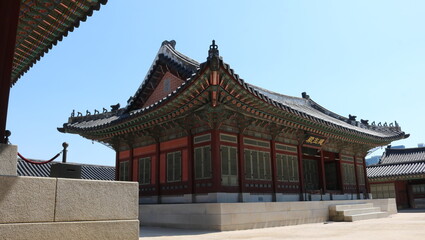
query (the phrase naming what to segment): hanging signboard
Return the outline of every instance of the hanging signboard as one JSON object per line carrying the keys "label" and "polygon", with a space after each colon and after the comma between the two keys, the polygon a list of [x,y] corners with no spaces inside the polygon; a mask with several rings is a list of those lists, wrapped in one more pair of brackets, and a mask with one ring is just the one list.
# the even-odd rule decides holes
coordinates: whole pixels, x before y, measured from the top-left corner
{"label": "hanging signboard", "polygon": [[326,139],[326,138],[321,136],[310,134],[306,134],[306,139],[305,137],[304,145],[308,145],[313,147],[317,147],[321,148],[324,143],[325,143]]}

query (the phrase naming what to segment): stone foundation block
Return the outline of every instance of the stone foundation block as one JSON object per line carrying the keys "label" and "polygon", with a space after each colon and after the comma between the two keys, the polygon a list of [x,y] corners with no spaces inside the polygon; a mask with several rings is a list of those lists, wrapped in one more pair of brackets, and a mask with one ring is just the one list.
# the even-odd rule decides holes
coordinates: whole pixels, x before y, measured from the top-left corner
{"label": "stone foundation block", "polygon": [[11,175],[16,176],[17,174],[17,146],[15,145],[0,144],[0,175]]}
{"label": "stone foundation block", "polygon": [[21,222],[19,223],[35,222],[54,221],[55,202],[56,178],[19,177],[15,176],[0,176],[0,223],[8,223]]}
{"label": "stone foundation block", "polygon": [[107,220],[125,220],[138,219],[138,182],[128,182],[94,181],[71,179],[64,179],[58,178],[57,185],[57,193],[55,221],[84,221]]}
{"label": "stone foundation block", "polygon": [[99,240],[135,240],[139,239],[139,220],[122,220],[120,221],[116,221],[70,222],[40,223],[26,223],[4,224],[0,224],[0,239],[15,240],[22,240],[26,239],[31,240]]}

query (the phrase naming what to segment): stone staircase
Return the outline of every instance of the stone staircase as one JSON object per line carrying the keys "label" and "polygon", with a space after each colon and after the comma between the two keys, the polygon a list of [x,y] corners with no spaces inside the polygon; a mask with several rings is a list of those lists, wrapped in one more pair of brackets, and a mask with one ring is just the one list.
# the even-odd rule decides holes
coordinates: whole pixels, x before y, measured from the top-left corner
{"label": "stone staircase", "polygon": [[361,220],[380,218],[384,218],[390,215],[386,212],[382,212],[379,207],[373,207],[373,203],[363,203],[361,204],[339,205],[333,205],[329,206],[329,217],[331,221],[342,221],[351,222]]}

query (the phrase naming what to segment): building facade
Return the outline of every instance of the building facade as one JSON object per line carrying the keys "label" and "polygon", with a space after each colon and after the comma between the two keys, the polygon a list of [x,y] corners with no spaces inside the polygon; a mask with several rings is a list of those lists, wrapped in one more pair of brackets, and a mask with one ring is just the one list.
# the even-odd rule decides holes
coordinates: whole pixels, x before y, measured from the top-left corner
{"label": "building facade", "polygon": [[303,93],[301,98],[282,95],[250,84],[241,79],[219,55],[218,48],[214,41],[209,50],[206,62],[199,63],[175,50],[175,41],[164,41],[149,71],[141,85],[123,108],[112,106],[112,110],[94,114],[73,113],[67,122],[58,130],[65,133],[73,133],[108,145],[116,151],[117,179],[122,180],[140,181],[140,203],[215,202],[287,201],[343,199],[357,199],[366,197],[369,191],[365,168],[365,156],[368,150],[407,137],[397,124],[369,124],[367,120],[357,121],[355,116],[343,117],[324,108]]}
{"label": "building facade", "polygon": [[374,198],[396,198],[397,207],[400,209],[405,208],[425,208],[425,147],[398,149],[387,147],[378,164],[369,166],[367,168],[367,175],[369,179],[372,194]]}

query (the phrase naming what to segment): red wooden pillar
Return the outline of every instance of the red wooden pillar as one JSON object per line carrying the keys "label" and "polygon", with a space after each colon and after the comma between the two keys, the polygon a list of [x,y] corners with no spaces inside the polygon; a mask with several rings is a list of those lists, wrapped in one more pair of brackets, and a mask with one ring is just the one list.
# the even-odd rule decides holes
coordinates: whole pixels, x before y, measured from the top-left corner
{"label": "red wooden pillar", "polygon": [[302,155],[302,143],[299,143],[297,147],[298,153],[298,163],[299,177],[300,197],[300,201],[304,201],[304,195],[305,191],[304,178],[303,164]]}
{"label": "red wooden pillar", "polygon": [[365,158],[363,156],[363,167],[365,182],[366,194],[366,198],[369,198],[370,189],[370,185],[367,177],[366,164]]}
{"label": "red wooden pillar", "polygon": [[323,150],[320,150],[320,179],[322,193],[320,194],[325,194],[327,190],[326,187],[325,167],[324,158],[324,154]]}
{"label": "red wooden pillar", "polygon": [[0,0],[0,14],[1,18],[0,25],[0,73],[0,143],[8,144],[5,140],[5,134],[7,117],[9,98],[10,91],[11,85],[11,79],[14,50],[15,48],[18,23],[20,6],[20,0]]}
{"label": "red wooden pillar", "polygon": [[340,184],[341,190],[344,195],[345,192],[343,178],[342,168],[342,164],[341,160],[342,161],[341,155],[339,152],[338,155],[339,160],[337,166],[338,176],[338,180]]}
{"label": "red wooden pillar", "polygon": [[129,149],[130,153],[129,166],[129,179],[130,181],[134,181],[133,176],[134,175],[133,173],[134,165],[133,167],[134,161],[133,157],[134,157],[133,151],[133,147],[134,146],[130,145],[130,151]]}
{"label": "red wooden pillar", "polygon": [[156,138],[156,154],[155,152],[156,160],[156,171],[157,169],[156,178],[156,185],[157,199],[157,203],[161,203],[161,185],[160,178],[161,180],[160,157],[160,145],[159,136],[157,140]]}
{"label": "red wooden pillar", "polygon": [[217,129],[213,129],[211,133],[211,150],[212,164],[213,180],[214,190],[218,192],[221,188],[221,166],[220,147],[219,132]]}
{"label": "red wooden pillar", "polygon": [[239,191],[239,195],[238,200],[239,202],[243,202],[243,194],[245,190],[245,177],[244,158],[244,152],[243,135],[242,133],[238,133],[238,167]]}
{"label": "red wooden pillar", "polygon": [[188,157],[187,161],[188,167],[188,176],[190,193],[192,197],[192,203],[195,203],[196,201],[195,188],[195,167],[194,154],[193,141],[193,137],[190,130],[188,130],[188,137],[187,135],[188,140],[188,144],[187,149]]}
{"label": "red wooden pillar", "polygon": [[115,167],[116,165],[115,170],[115,180],[118,181],[119,179],[119,166],[120,168],[119,163],[119,151],[118,149],[114,150],[116,151],[116,162]]}
{"label": "red wooden pillar", "polygon": [[360,197],[360,192],[359,185],[358,176],[359,176],[357,168],[357,161],[356,156],[353,156],[354,160],[354,165],[355,175],[356,185],[356,189],[357,199],[361,198]]}
{"label": "red wooden pillar", "polygon": [[276,150],[275,141],[273,138],[270,142],[271,146],[271,171],[272,177],[271,175],[272,183],[272,188],[273,192],[272,199],[273,202],[276,202],[277,184],[277,180],[276,161]]}

